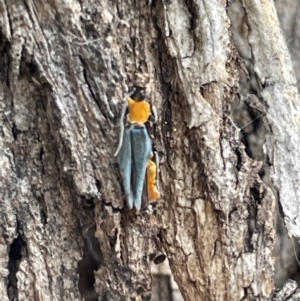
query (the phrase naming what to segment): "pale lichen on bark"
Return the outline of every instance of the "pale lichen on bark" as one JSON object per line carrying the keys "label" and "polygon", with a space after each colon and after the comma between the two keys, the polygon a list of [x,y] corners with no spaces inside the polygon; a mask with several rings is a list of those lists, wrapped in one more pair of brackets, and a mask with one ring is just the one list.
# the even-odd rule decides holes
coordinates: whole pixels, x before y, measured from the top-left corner
{"label": "pale lichen on bark", "polygon": [[270,172],[272,182],[277,193],[278,200],[281,204],[283,211],[286,225],[290,236],[300,237],[299,228],[299,217],[298,202],[300,190],[298,185],[299,173],[299,161],[298,141],[299,105],[299,96],[297,88],[297,83],[291,59],[283,36],[281,31],[273,2],[263,2],[261,6],[257,6],[255,1],[242,1],[245,11],[249,28],[249,42],[251,49],[253,58],[254,70],[261,88],[261,94],[268,107],[268,112],[266,116],[267,126],[270,134],[267,135],[265,147],[265,152],[269,159],[271,166]]}

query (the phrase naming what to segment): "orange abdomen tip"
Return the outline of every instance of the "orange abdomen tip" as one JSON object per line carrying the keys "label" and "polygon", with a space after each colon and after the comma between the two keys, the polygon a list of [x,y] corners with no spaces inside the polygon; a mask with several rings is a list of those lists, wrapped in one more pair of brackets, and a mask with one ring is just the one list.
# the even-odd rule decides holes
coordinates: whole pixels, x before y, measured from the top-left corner
{"label": "orange abdomen tip", "polygon": [[148,193],[148,198],[150,202],[152,202],[157,200],[160,198],[160,194],[156,187],[155,183],[156,181],[156,175],[157,169],[156,165],[152,160],[148,160],[147,167],[147,175]]}

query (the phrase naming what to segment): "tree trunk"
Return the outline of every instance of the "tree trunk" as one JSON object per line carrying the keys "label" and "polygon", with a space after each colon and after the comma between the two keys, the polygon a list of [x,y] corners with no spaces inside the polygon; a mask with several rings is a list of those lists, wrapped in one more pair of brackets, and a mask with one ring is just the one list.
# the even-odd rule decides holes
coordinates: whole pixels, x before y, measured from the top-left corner
{"label": "tree trunk", "polygon": [[[242,63],[232,41],[226,1],[209,0],[195,1],[134,1],[0,0],[1,134],[1,189],[2,234],[0,291],[3,300],[150,300],[152,279],[148,260],[160,251],[166,252],[174,278],[185,300],[269,300],[273,295],[274,260],[272,253],[274,242],[273,217],[275,198],[270,188],[263,183],[258,174],[262,164],[248,157],[231,116],[239,95],[239,76],[237,65]],[[271,164],[272,182],[281,202],[290,234],[299,237],[293,222],[297,221],[298,161],[296,134],[298,95],[291,61],[280,31],[273,2],[257,4],[254,0],[242,1],[250,30],[249,37],[255,75],[260,85],[261,95],[268,107],[266,118],[269,129],[266,146],[266,153]],[[161,161],[159,179],[162,197],[155,209],[149,206],[141,215],[127,209],[119,170],[113,155],[118,142],[120,117],[129,87],[137,83],[146,86],[149,100],[158,110],[158,123],[150,128],[150,134]]]}
{"label": "tree trunk", "polygon": [[[232,24],[233,39],[237,48],[239,53],[245,62],[249,74],[248,79],[244,72],[240,72],[240,94],[246,98],[245,102],[241,102],[235,110],[235,121],[241,127],[242,139],[246,146],[247,153],[253,158],[265,161],[260,174],[267,185],[274,187],[271,182],[270,171],[273,167],[270,163],[270,157],[264,155],[263,149],[263,145],[266,139],[266,135],[270,132],[270,127],[266,118],[263,118],[264,114],[254,114],[247,109],[247,94],[255,94],[266,107],[270,105],[262,94],[268,89],[261,89],[261,82],[256,80],[253,68],[253,60],[251,54],[251,48],[247,42],[248,28],[245,15],[242,6],[234,0],[229,9],[229,13]],[[280,209],[277,205],[275,220],[276,228],[276,242],[273,253],[276,259],[275,272],[275,277],[274,279],[276,287],[281,288],[286,280],[291,277],[299,282],[299,266],[295,257],[296,251],[299,257],[299,245],[297,240],[292,240],[284,227],[284,215],[279,201]],[[299,60],[298,42],[298,38],[300,34],[299,20],[300,12],[300,3],[297,1],[284,0],[282,1],[275,1],[278,16],[292,59],[296,74],[296,78],[300,78],[299,68],[297,68]],[[275,11],[273,9],[272,20],[267,22],[262,20],[269,19],[265,16],[259,18],[255,18],[255,21],[265,28],[265,23],[273,25],[267,28],[269,32],[278,32],[278,24],[274,26],[274,15]],[[272,45],[270,48],[280,53],[280,48],[285,48],[284,43],[280,43],[276,40],[272,41],[272,37],[267,34],[262,40],[267,41],[267,46]],[[274,57],[268,56],[270,66],[268,72],[278,73]],[[257,11],[270,12],[270,8],[264,9],[262,5]],[[256,41],[259,41],[258,34],[264,34],[255,30]],[[283,110],[283,105],[277,107],[278,112]],[[287,161],[293,158],[286,153]],[[285,56],[289,57],[285,49]],[[260,15],[256,12],[252,15]],[[275,188],[274,191],[275,195],[277,195]],[[300,86],[298,80],[298,90]],[[282,102],[276,102],[277,105]],[[269,49],[266,53],[270,53]],[[281,81],[284,80],[282,76]],[[291,172],[290,176],[293,177]]]}

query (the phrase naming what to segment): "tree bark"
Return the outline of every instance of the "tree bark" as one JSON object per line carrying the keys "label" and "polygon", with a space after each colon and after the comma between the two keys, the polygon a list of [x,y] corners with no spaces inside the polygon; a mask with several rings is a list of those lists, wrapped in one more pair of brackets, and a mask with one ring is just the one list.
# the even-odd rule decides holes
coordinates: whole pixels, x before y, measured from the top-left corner
{"label": "tree bark", "polygon": [[[241,97],[244,101],[240,102],[239,106],[235,108],[234,117],[235,122],[241,127],[241,139],[245,143],[247,154],[253,158],[264,161],[263,166],[259,173],[265,183],[271,187],[273,187],[270,176],[270,169],[271,167],[269,157],[264,155],[263,146],[266,139],[266,134],[270,132],[268,123],[261,110],[255,113],[246,104],[250,98],[255,97],[262,106],[263,102],[265,107],[266,112],[268,105],[261,93],[261,83],[256,80],[252,64],[251,49],[247,41],[248,33],[248,27],[246,23],[246,17],[242,7],[237,1],[233,1],[229,8],[229,13],[232,24],[233,40],[241,57],[244,60],[248,76],[242,70],[240,73],[240,91]],[[298,280],[299,267],[295,255],[299,257],[299,245],[296,239],[291,239],[284,226],[284,216],[281,208],[277,205],[274,222],[276,226],[276,243],[274,247],[273,253],[276,259],[274,280],[276,288],[281,288],[288,278],[292,278]],[[299,69],[297,66],[299,60],[298,39],[300,32],[299,22],[297,17],[300,13],[298,1],[275,1],[277,12],[292,59],[297,79],[300,75]],[[272,47],[273,50],[281,46],[276,43]],[[274,67],[270,59],[270,70]],[[269,32],[273,31],[273,27],[268,29]],[[267,44],[272,44],[268,39]],[[270,22],[260,22],[270,24]],[[276,191],[273,190],[276,196]]]}
{"label": "tree bark", "polygon": [[[174,189],[169,179],[165,179],[171,187],[171,191],[176,191],[168,205],[167,211],[162,214],[164,223],[170,225],[163,233],[164,243],[175,279],[179,284],[182,294],[186,300],[233,300],[250,299],[253,295],[262,301],[271,294],[273,286],[272,278],[273,268],[271,252],[273,245],[273,237],[272,214],[275,200],[269,189],[264,186],[257,175],[261,165],[248,159],[238,141],[237,129],[231,121],[230,114],[238,88],[238,76],[235,64],[237,57],[233,46],[230,42],[229,23],[225,8],[221,3],[209,1],[191,2],[189,7],[169,5],[163,7],[165,22],[159,27],[168,29],[166,36],[167,50],[175,62],[174,73],[178,74],[177,82],[182,91],[178,98],[173,94],[171,103],[174,108],[173,119],[178,130],[174,136],[174,149],[179,150],[175,159]],[[175,113],[181,111],[175,108],[186,100],[183,106],[191,111],[183,120]],[[191,31],[188,20],[191,12],[198,12],[196,18],[202,22],[196,22]],[[183,54],[181,49],[192,49],[191,54]],[[183,17],[183,21],[174,22],[179,15]],[[178,22],[187,26],[176,27]]]}
{"label": "tree bark", "polygon": [[[268,113],[266,117],[270,135],[267,135],[266,150],[271,167],[271,178],[278,197],[283,209],[286,225],[290,236],[299,237],[299,213],[297,208],[299,188],[297,182],[299,177],[298,172],[298,148],[295,142],[298,138],[297,131],[297,121],[299,109],[297,104],[299,100],[299,95],[297,89],[297,83],[291,59],[282,34],[281,33],[274,4],[271,2],[265,3],[259,8],[256,6],[255,1],[249,2],[243,1],[249,27],[249,42],[253,56],[254,70],[258,82],[261,87],[261,94],[268,107]],[[260,30],[264,24],[264,31]]]}
{"label": "tree bark", "polygon": [[[150,300],[152,283],[149,260],[158,250],[166,252],[175,279],[185,300],[269,300],[273,294],[274,259],[272,253],[274,242],[273,214],[275,198],[270,188],[263,183],[258,174],[262,164],[248,157],[239,138],[239,130],[230,117],[239,93],[238,54],[232,42],[226,1],[209,0],[195,1],[82,1],[0,0],[0,23],[1,171],[0,191],[1,195],[2,233],[0,292],[3,300]],[[298,234],[291,222],[296,220],[297,183],[290,179],[297,179],[296,145],[297,103],[298,96],[291,62],[280,32],[273,2],[261,3],[258,11],[256,1],[243,1],[250,30],[249,41],[253,57],[254,71],[260,85],[262,97],[268,103],[267,122],[271,129],[266,144],[266,151],[272,165],[272,180],[280,198],[291,236]],[[128,87],[139,82],[147,87],[149,101],[158,109],[158,123],[151,128],[150,134],[161,160],[159,182],[162,198],[156,208],[150,207],[140,215],[127,209],[122,191],[121,177],[113,154],[117,144],[120,114]],[[292,119],[280,115],[284,108]],[[292,207],[286,202],[291,196],[295,201]],[[293,155],[281,162],[286,151]],[[288,124],[294,127],[289,133]]]}

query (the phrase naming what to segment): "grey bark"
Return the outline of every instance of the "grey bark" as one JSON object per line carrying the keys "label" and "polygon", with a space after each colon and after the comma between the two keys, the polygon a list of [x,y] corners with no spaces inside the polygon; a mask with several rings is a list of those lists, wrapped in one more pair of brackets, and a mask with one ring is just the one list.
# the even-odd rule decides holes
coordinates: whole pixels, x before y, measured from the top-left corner
{"label": "grey bark", "polygon": [[[252,65],[251,48],[247,42],[248,30],[253,34],[250,25],[249,29],[246,22],[246,17],[241,6],[235,0],[230,7],[230,17],[232,21],[233,29],[233,37],[239,53],[245,62],[250,76],[248,80],[244,72],[240,72],[241,77],[240,82],[240,92],[245,102],[241,102],[235,114],[237,124],[242,127],[243,139],[247,147],[247,152],[254,158],[265,162],[260,173],[265,183],[272,187],[271,179],[269,175],[273,167],[267,152],[265,156],[262,147],[266,138],[266,134],[270,133],[268,122],[264,114],[259,114],[261,117],[252,122],[258,116],[251,113],[249,114],[245,103],[247,99],[246,95],[255,93],[260,101],[264,104],[267,109],[270,105],[274,107],[274,104],[268,103],[262,93],[260,81],[255,78]],[[281,206],[280,199],[277,199],[279,206],[276,211],[275,221],[277,234],[276,243],[273,253],[276,259],[275,276],[275,285],[280,288],[289,277],[299,280],[298,274],[299,266],[296,260],[295,256],[299,255],[299,245],[296,239],[290,239],[291,235],[286,232],[283,221],[284,214]],[[300,73],[297,67],[299,59],[299,40],[300,28],[298,25],[299,5],[298,1],[276,1],[277,12],[295,69],[296,77],[299,78]],[[257,21],[259,18],[254,21],[261,25],[264,23],[264,29],[261,35],[265,34],[267,39],[263,38],[266,44],[279,53],[280,43],[276,40],[272,43],[272,39],[269,35],[275,26],[269,21]],[[276,60],[269,54],[267,64],[268,72],[275,73],[276,65]],[[295,158],[287,152],[282,154],[284,158],[284,163]],[[268,12],[272,11],[261,6],[258,9],[263,12]],[[276,109],[277,112],[283,108],[279,101],[275,104],[280,104]],[[257,40],[259,40],[257,31],[255,31]],[[277,196],[275,188],[273,193]],[[289,57],[287,53],[284,56]],[[279,121],[275,120],[276,124]],[[295,177],[290,174],[289,176]]]}
{"label": "grey bark", "polygon": [[[258,81],[261,86],[261,95],[268,106],[267,123],[270,128],[265,147],[271,166],[271,172],[270,176],[284,211],[286,225],[290,236],[299,237],[299,226],[297,221],[299,217],[297,196],[299,191],[297,182],[299,178],[298,169],[299,154],[297,144],[295,140],[297,136],[297,116],[299,111],[298,104],[299,98],[294,70],[286,44],[282,35],[276,13],[275,7],[272,2],[268,3],[263,3],[259,8],[252,2],[243,2],[249,26],[249,42],[253,57],[254,71]],[[264,30],[259,30],[264,25]]]}
{"label": "grey bark", "polygon": [[[232,42],[225,1],[115,1],[6,1],[0,0],[1,132],[1,189],[2,234],[0,292],[5,300],[149,300],[151,291],[149,257],[162,248],[169,258],[171,270],[185,300],[268,300],[273,294],[273,265],[272,249],[274,244],[273,214],[275,199],[270,189],[261,180],[258,174],[261,163],[248,157],[239,139],[239,130],[232,121],[231,115],[239,89],[237,64],[239,57]],[[148,98],[158,109],[158,124],[152,127],[151,135],[161,159],[160,188],[163,196],[158,206],[139,215],[127,210],[124,201],[120,175],[113,156],[118,136],[118,120],[128,87],[138,81],[147,86]],[[291,104],[291,97],[298,97],[290,61],[280,33],[272,1],[268,16],[255,16],[261,23],[269,18],[275,28],[269,34],[276,33],[281,53],[273,76],[265,72],[268,66],[262,58],[268,49],[273,53],[265,44],[257,43],[260,28],[256,27],[249,2],[244,8],[252,31],[250,38],[256,75],[262,84],[262,94],[266,101],[284,91],[285,105]],[[275,136],[269,135],[267,152],[274,145],[281,146],[280,129],[272,124],[275,111],[267,112],[268,124],[274,128],[279,142],[271,144]],[[285,204],[287,193],[273,168],[274,184],[280,193],[286,216],[290,216]],[[271,158],[274,167],[279,167],[282,174],[295,169],[288,170],[276,160],[281,156],[275,149]],[[291,135],[290,152],[295,151]]]}

